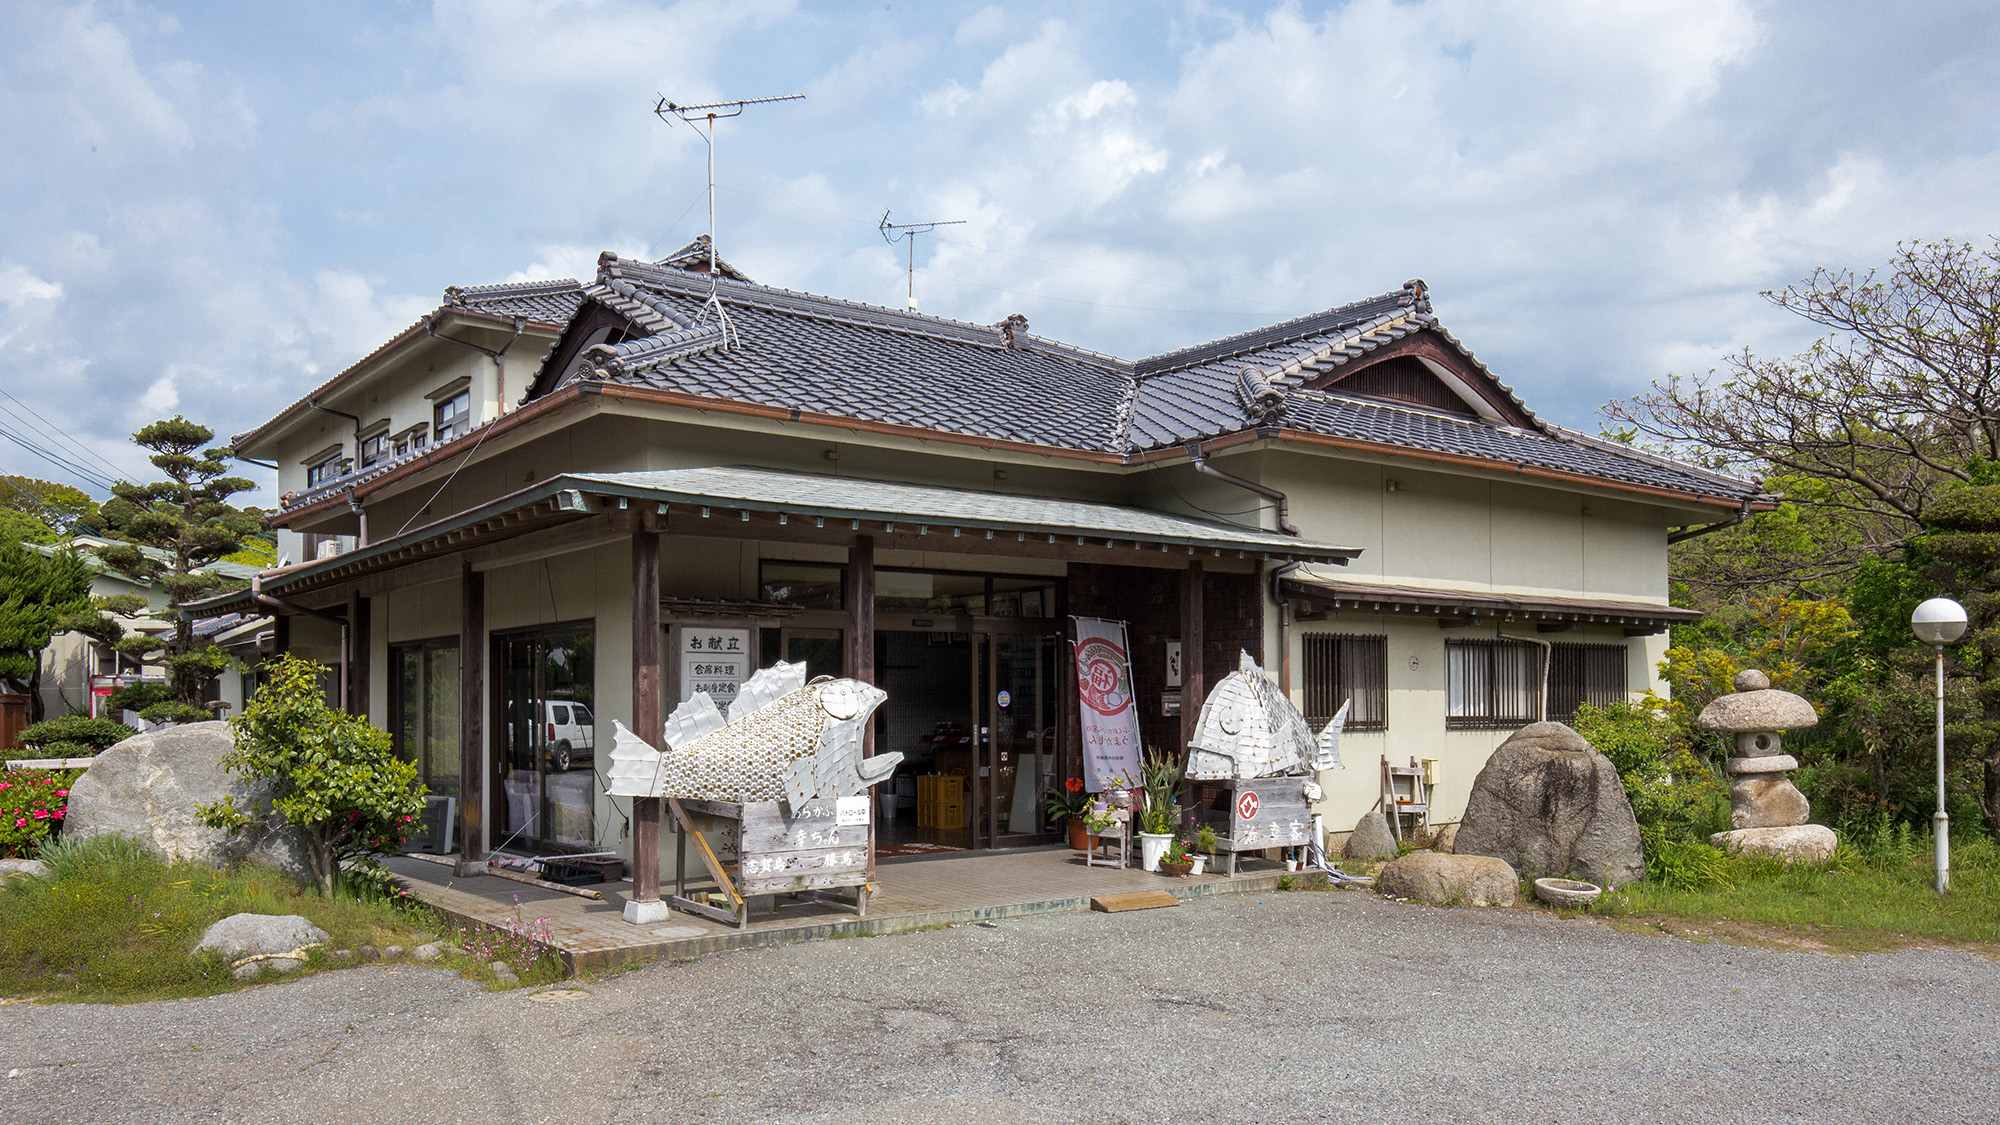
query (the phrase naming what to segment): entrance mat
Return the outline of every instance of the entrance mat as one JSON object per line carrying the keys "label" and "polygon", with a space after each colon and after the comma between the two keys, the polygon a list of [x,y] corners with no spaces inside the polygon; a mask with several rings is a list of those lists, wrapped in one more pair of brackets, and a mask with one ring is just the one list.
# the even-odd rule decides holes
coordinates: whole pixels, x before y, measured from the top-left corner
{"label": "entrance mat", "polygon": [[1091,908],[1096,911],[1107,912],[1120,912],[1181,905],[1180,899],[1171,893],[1161,890],[1152,890],[1097,896],[1092,899]]}
{"label": "entrance mat", "polygon": [[923,842],[913,842],[900,844],[878,846],[876,850],[876,858],[893,858],[942,853],[959,852],[967,850],[961,847]]}

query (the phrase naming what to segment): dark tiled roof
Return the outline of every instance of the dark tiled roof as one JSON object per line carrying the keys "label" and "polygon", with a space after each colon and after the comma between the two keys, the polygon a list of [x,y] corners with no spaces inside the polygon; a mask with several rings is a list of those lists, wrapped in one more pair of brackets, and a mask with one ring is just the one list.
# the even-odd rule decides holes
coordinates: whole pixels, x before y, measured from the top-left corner
{"label": "dark tiled roof", "polygon": [[541,323],[559,326],[568,322],[582,302],[582,285],[574,279],[565,279],[468,287],[449,287],[444,291],[443,304],[447,307],[508,317],[519,316]]}
{"label": "dark tiled roof", "polygon": [[[1277,325],[1130,362],[1015,331],[741,282],[728,270],[712,283],[735,335],[702,314],[711,278],[671,264],[692,258],[694,247],[662,263],[601,257],[598,277],[581,295],[620,313],[646,336],[589,349],[563,379],[658,388],[691,395],[1008,441],[1124,456],[1268,426],[1394,448],[1526,466],[1605,481],[1735,500],[1757,495],[1755,485],[1566,431],[1540,421],[1436,320],[1423,282]],[[1304,387],[1333,371],[1420,332],[1461,358],[1491,399],[1467,403],[1480,417],[1464,417]],[[546,394],[558,373],[545,368],[532,393]]]}

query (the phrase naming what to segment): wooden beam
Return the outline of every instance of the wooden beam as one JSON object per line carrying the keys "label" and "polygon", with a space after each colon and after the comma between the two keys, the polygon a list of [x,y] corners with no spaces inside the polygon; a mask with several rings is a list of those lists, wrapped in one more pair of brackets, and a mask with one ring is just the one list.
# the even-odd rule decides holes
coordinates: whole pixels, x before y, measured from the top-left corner
{"label": "wooden beam", "polygon": [[[660,604],[660,542],[657,534],[642,530],[630,534],[632,553],[632,713],[634,734],[657,749],[663,733]],[[659,900],[661,801],[655,797],[634,797],[632,804],[633,830],[633,900],[641,903]]]}
{"label": "wooden beam", "polygon": [[[849,611],[848,646],[849,677],[871,685],[876,682],[875,592],[874,539],[869,534],[856,535],[849,549],[843,596]],[[862,754],[864,758],[875,755],[876,718],[871,714],[864,726],[862,737]],[[871,884],[875,877],[874,816],[871,808],[866,877]],[[873,802],[873,793],[866,793],[867,797]]]}
{"label": "wooden beam", "polygon": [[484,752],[484,674],[486,645],[484,576],[462,561],[461,579],[460,682],[460,758],[459,837],[461,845],[457,874],[461,876],[484,873],[483,829],[486,764]]}
{"label": "wooden beam", "polygon": [[1205,697],[1204,678],[1205,621],[1204,608],[1205,584],[1202,562],[1196,561],[1189,563],[1183,579],[1181,636],[1182,646],[1182,674],[1180,723],[1183,748],[1194,733],[1201,704]]}
{"label": "wooden beam", "polygon": [[354,595],[349,598],[348,612],[350,640],[349,669],[349,696],[347,708],[349,714],[365,718],[369,715],[370,689],[372,603],[370,598]]}

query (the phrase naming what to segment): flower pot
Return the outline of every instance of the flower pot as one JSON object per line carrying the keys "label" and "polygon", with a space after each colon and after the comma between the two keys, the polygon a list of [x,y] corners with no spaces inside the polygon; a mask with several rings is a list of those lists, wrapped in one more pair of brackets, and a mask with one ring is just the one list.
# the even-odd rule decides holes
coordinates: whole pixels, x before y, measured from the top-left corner
{"label": "flower pot", "polygon": [[1162,859],[1159,863],[1158,868],[1161,873],[1171,876],[1180,877],[1190,875],[1194,866],[1193,859],[1175,862]]}
{"label": "flower pot", "polygon": [[1190,874],[1195,875],[1200,875],[1204,873],[1207,859],[1206,855],[1200,854],[1196,854],[1191,859],[1191,867]]}
{"label": "flower pot", "polygon": [[1089,850],[1090,845],[1085,822],[1083,818],[1073,817],[1066,820],[1069,845],[1073,850]]}
{"label": "flower pot", "polygon": [[1171,834],[1164,833],[1160,834],[1141,832],[1137,834],[1141,847],[1142,870],[1149,872],[1158,872],[1161,858],[1171,845],[1173,838]]}

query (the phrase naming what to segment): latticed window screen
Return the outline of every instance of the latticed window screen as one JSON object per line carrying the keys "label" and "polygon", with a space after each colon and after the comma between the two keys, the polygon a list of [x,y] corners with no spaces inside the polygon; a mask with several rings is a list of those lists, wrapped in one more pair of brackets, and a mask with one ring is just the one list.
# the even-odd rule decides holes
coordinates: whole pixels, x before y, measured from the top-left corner
{"label": "latticed window screen", "polygon": [[1344,730],[1352,731],[1386,731],[1386,636],[1310,633],[1302,637],[1306,719],[1317,728],[1331,719],[1344,701],[1352,700]]}
{"label": "latticed window screen", "polygon": [[1552,646],[1550,658],[1548,715],[1550,719],[1569,723],[1580,705],[1604,706],[1627,698],[1627,646],[1620,644],[1559,643]]}
{"label": "latticed window screen", "polygon": [[1540,718],[1541,668],[1542,649],[1539,645],[1507,640],[1448,640],[1447,645],[1448,700],[1447,729],[1506,729],[1533,723]]}

